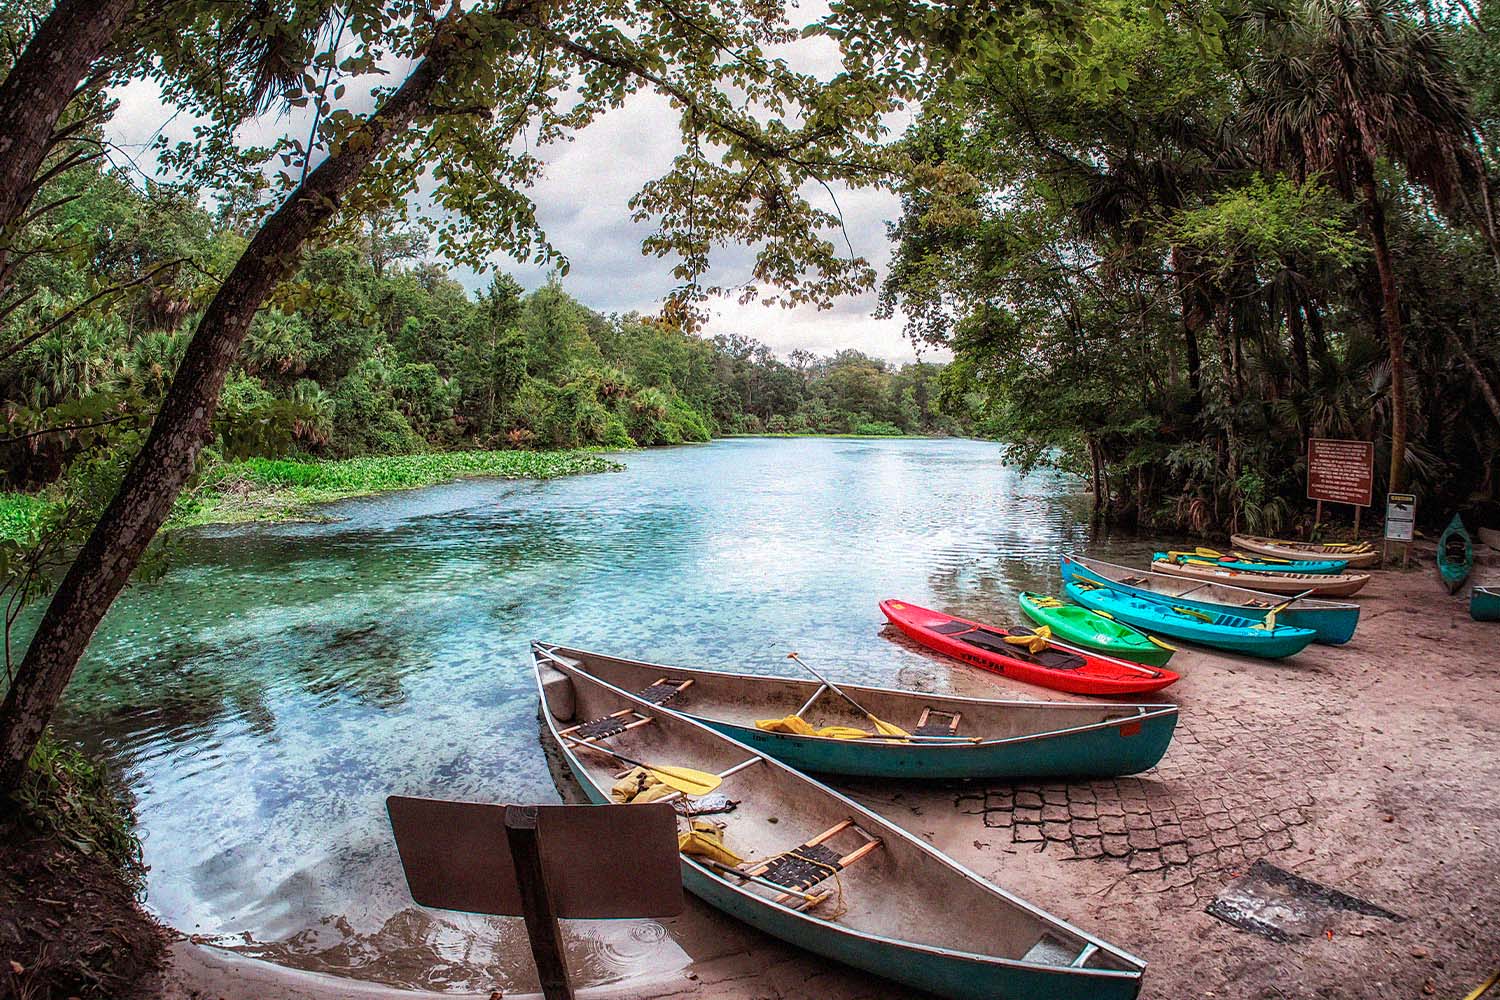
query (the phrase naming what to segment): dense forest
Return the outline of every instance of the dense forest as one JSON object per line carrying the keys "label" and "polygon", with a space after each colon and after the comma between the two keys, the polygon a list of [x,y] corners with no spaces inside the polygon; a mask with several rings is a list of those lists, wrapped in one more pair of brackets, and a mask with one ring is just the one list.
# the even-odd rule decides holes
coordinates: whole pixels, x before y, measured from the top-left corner
{"label": "dense forest", "polygon": [[1024,462],[1057,461],[1092,477],[1100,513],[1117,522],[1202,531],[1227,528],[1273,533],[1311,526],[1302,455],[1310,435],[1375,440],[1379,483],[1416,492],[1424,521],[1445,522],[1455,509],[1500,499],[1500,244],[1494,182],[1500,163],[1500,14],[1494,4],[1438,9],[1379,0],[1282,5],[1201,0],[1172,8],[1111,8],[1107,68],[1045,81],[1014,61],[996,60],[945,85],[904,139],[911,161],[893,267],[883,289],[885,309],[907,315],[913,337],[955,350],[949,392],[970,392]]}
{"label": "dense forest", "polygon": [[[799,351],[783,362],[761,343],[731,334],[705,339],[654,317],[602,315],[572,299],[556,280],[528,294],[506,274],[495,275],[481,294],[471,295],[441,267],[424,261],[424,236],[387,212],[362,217],[352,232],[312,249],[274,301],[258,312],[219,401],[209,459],[257,456],[340,457],[462,448],[629,447],[704,441],[714,435],[764,432],[889,434],[954,432],[960,425],[937,411],[940,366],[922,363],[894,366],[851,349],[826,359]],[[12,485],[33,488],[50,483],[95,449],[109,449],[146,424],[158,406],[219,268],[242,252],[247,238],[225,210],[212,215],[188,194],[153,184],[138,189],[121,175],[88,165],[63,174],[45,194],[63,203],[48,216],[48,241],[74,243],[72,252],[26,258],[14,270],[12,292],[22,303],[0,326],[0,342],[25,345],[0,360],[0,392],[8,418],[4,462]],[[92,289],[115,290],[61,323],[59,304],[87,301]]]}

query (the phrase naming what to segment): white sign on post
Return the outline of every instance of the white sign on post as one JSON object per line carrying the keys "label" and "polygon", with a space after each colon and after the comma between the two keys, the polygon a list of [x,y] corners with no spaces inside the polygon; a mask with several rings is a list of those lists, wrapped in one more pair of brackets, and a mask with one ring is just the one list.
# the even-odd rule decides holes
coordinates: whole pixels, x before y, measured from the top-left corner
{"label": "white sign on post", "polygon": [[1410,494],[1402,494],[1390,493],[1388,497],[1384,536],[1386,540],[1409,542],[1413,539],[1415,496]]}

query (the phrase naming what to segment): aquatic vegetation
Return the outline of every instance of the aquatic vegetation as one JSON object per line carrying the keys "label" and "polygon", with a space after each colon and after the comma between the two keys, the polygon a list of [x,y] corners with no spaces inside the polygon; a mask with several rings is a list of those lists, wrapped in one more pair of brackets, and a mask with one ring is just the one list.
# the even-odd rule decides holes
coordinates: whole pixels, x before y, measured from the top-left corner
{"label": "aquatic vegetation", "polygon": [[336,461],[304,461],[256,458],[219,464],[205,473],[199,486],[179,500],[172,523],[178,526],[263,520],[283,520],[305,516],[311,506],[352,497],[440,484],[468,477],[544,479],[619,470],[623,466],[593,451],[477,451],[365,457]]}

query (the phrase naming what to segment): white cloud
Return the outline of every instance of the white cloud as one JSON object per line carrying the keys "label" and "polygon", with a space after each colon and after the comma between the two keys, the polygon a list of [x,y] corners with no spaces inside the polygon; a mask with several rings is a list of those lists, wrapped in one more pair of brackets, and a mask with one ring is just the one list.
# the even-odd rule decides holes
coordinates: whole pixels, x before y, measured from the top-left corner
{"label": "white cloud", "polygon": [[[564,286],[585,304],[602,311],[654,313],[677,283],[671,274],[672,260],[643,256],[639,246],[652,227],[631,221],[628,202],[645,182],[663,173],[680,148],[676,113],[661,96],[642,92],[569,141],[536,149],[547,168],[531,193],[540,219],[554,246],[570,260],[571,269]],[[755,337],[783,356],[798,348],[825,354],[847,347],[892,360],[910,360],[916,354],[901,332],[901,320],[874,320],[874,294],[843,299],[830,310],[742,305],[732,300],[712,302],[706,334],[739,333]],[[148,176],[157,168],[145,148],[158,129],[173,140],[189,138],[194,121],[163,105],[158,87],[140,80],[114,92],[121,108],[108,127],[109,138]],[[854,252],[872,261],[883,276],[890,250],[884,224],[899,212],[899,201],[888,192],[839,190],[838,200]],[[814,38],[786,45],[781,52],[802,69],[827,77],[838,69],[837,51],[828,40]],[[730,248],[716,255],[710,282],[731,286],[748,278],[752,252],[747,248]],[[241,134],[245,142],[264,142],[288,128],[305,129],[305,121],[268,118],[250,124]],[[528,287],[538,287],[547,277],[542,269],[497,258],[494,266],[513,274]],[[461,268],[454,276],[473,289],[488,280]],[[817,3],[800,11],[801,18],[811,21],[827,9]],[[906,116],[895,116],[890,124],[894,130],[904,126]],[[928,350],[925,358],[943,357]]]}

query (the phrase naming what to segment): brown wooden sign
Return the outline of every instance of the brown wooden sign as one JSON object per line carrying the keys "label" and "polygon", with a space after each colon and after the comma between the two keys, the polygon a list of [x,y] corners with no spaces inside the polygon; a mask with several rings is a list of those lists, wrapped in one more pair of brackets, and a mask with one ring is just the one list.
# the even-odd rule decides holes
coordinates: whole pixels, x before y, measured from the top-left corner
{"label": "brown wooden sign", "polygon": [[1308,440],[1307,469],[1307,495],[1309,499],[1320,502],[1346,503],[1359,507],[1369,506],[1372,500],[1374,448],[1373,443],[1367,441],[1313,438]]}
{"label": "brown wooden sign", "polygon": [[507,811],[533,810],[541,866],[557,918],[604,919],[671,916],[683,911],[683,899],[675,813],[669,802],[619,806],[540,805],[524,807],[390,796],[386,804],[413,900],[428,907],[507,916],[522,916],[524,908],[507,827]]}

